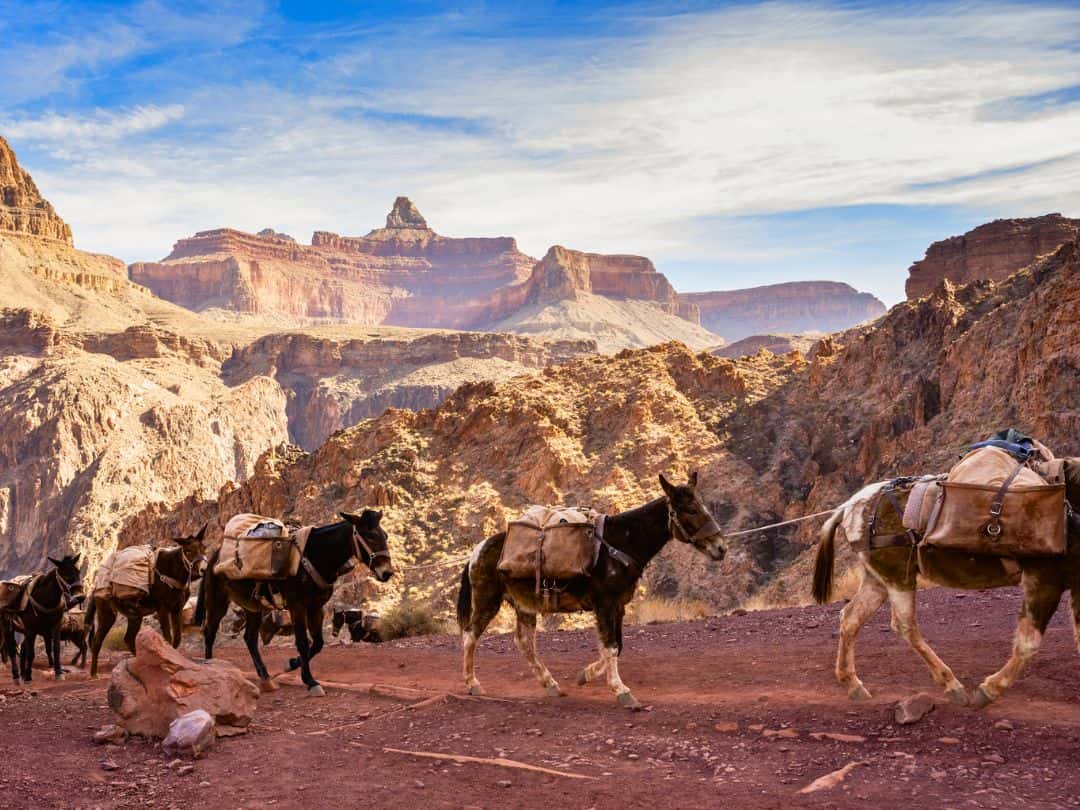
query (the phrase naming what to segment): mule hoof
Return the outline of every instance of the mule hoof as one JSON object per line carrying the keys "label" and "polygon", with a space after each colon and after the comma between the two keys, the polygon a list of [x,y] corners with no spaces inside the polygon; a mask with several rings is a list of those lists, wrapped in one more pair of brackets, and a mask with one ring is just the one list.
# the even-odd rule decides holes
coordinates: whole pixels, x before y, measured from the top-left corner
{"label": "mule hoof", "polygon": [[640,711],[643,707],[641,703],[629,692],[625,692],[617,695],[617,701],[622,706],[633,711]]}
{"label": "mule hoof", "polygon": [[260,680],[259,687],[260,691],[264,693],[268,693],[276,691],[280,688],[278,686],[272,679]]}
{"label": "mule hoof", "polygon": [[577,675],[576,682],[578,686],[584,686],[588,683],[588,679],[587,674],[585,669],[582,669]]}
{"label": "mule hoof", "polygon": [[549,697],[564,697],[566,693],[562,691],[558,684],[554,684],[546,687],[546,695]]}
{"label": "mule hoof", "polygon": [[946,694],[951,703],[960,706],[967,706],[969,703],[969,698],[966,690],[962,687],[947,690]]}
{"label": "mule hoof", "polygon": [[980,686],[975,691],[971,701],[971,704],[974,708],[979,709],[985,708],[996,700],[992,697]]}
{"label": "mule hoof", "polygon": [[471,696],[483,696],[485,693],[482,687],[478,684],[468,687],[468,694]]}
{"label": "mule hoof", "polygon": [[307,692],[308,696],[313,697],[324,697],[327,695],[321,685],[317,684],[309,688]]}
{"label": "mule hoof", "polygon": [[848,697],[853,701],[858,701],[869,700],[872,696],[870,692],[865,687],[860,684],[860,685],[851,688],[848,692]]}

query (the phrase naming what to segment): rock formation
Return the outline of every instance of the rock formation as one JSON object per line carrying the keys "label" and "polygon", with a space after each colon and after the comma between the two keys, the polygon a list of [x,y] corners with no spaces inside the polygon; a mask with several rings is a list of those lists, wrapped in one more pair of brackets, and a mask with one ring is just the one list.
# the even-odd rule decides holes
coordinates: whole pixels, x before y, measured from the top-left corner
{"label": "rock formation", "polygon": [[735,358],[756,354],[761,350],[765,350],[777,355],[786,354],[792,351],[798,351],[804,355],[808,355],[820,336],[806,335],[753,335],[713,350],[713,354],[720,357]]}
{"label": "rock formation", "polygon": [[924,258],[910,266],[905,292],[909,299],[928,295],[944,279],[961,284],[984,279],[1000,281],[1041,257],[1051,254],[1064,244],[1080,237],[1080,219],[1069,219],[1057,213],[1023,219],[1003,219],[984,224],[964,234],[933,243],[927,250]]}
{"label": "rock formation", "polygon": [[785,283],[737,290],[679,294],[679,301],[697,306],[700,311],[700,322],[704,327],[731,342],[761,333],[833,332],[878,317],[885,312],[885,306],[871,294],[858,292],[848,284],[824,281]]}
{"label": "rock formation", "polygon": [[18,163],[14,152],[5,139],[0,136],[0,231],[11,231],[49,238],[72,244],[71,228],[57,215],[51,204],[42,197],[30,175]]}
{"label": "rock formation", "polygon": [[[1032,268],[998,285],[980,282],[958,288],[945,281],[930,297],[898,305],[876,322],[818,342],[809,361],[797,352],[781,357],[767,352],[731,361],[672,344],[573,361],[530,376],[465,385],[432,412],[391,411],[334,435],[313,454],[280,450],[264,456],[250,480],[213,500],[197,497],[148,509],[122,531],[122,541],[158,537],[181,515],[193,524],[209,519],[213,537],[227,517],[239,511],[270,512],[298,522],[326,520],[342,507],[380,506],[395,558],[405,565],[441,560],[469,549],[529,503],[586,503],[607,511],[628,508],[658,495],[657,472],[681,476],[697,468],[702,492],[721,525],[733,530],[803,515],[836,505],[865,482],[904,473],[943,471],[965,445],[1008,425],[1044,438],[1061,455],[1080,455],[1080,417],[1072,405],[1080,378],[1080,244],[1073,242]],[[818,521],[734,540],[721,568],[675,542],[649,569],[647,585],[656,595],[705,599],[718,608],[731,608],[765,585],[767,598],[782,603],[808,599],[807,562],[798,553],[812,544]],[[460,569],[456,565],[412,571],[407,583],[365,586],[376,601],[395,601],[406,586],[413,598],[427,595],[438,609],[450,611]]]}
{"label": "rock formation", "polygon": [[402,196],[396,198],[391,212],[386,216],[386,229],[396,229],[429,230],[426,221],[409,198]]}

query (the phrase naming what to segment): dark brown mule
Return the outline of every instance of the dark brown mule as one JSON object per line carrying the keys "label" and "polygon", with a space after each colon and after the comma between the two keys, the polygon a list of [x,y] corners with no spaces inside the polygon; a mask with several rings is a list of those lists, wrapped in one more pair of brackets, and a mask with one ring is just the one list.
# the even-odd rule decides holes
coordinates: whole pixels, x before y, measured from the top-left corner
{"label": "dark brown mule", "polygon": [[[23,682],[30,683],[37,636],[42,636],[47,647],[51,648],[54,673],[58,680],[63,677],[60,659],[60,626],[65,611],[81,603],[84,599],[78,555],[67,555],[59,560],[49,557],[53,569],[28,583],[29,595],[25,609],[0,613],[1,633],[7,656],[11,662],[13,678],[16,684],[20,684],[20,669]],[[17,654],[15,632],[22,632],[24,637]]]}
{"label": "dark brown mule", "polygon": [[[379,581],[386,582],[394,574],[385,531],[380,526],[382,512],[365,510],[360,516],[340,512],[343,522],[312,529],[300,568],[296,575],[272,583],[274,591],[283,599],[292,619],[298,656],[290,659],[289,670],[301,668],[301,677],[311,696],[322,696],[325,692],[311,674],[310,662],[323,646],[324,605],[332,597],[335,580],[360,562],[367,566]],[[275,609],[268,601],[266,590],[267,582],[241,579],[232,580],[213,572],[218,552],[211,556],[199,592],[194,622],[204,625],[205,658],[212,658],[216,633],[232,601],[245,612],[244,638],[264,692],[275,688],[259,650],[259,635],[264,615]]]}
{"label": "dark brown mule", "polygon": [[[719,527],[696,494],[697,474],[693,473],[685,486],[674,486],[662,474],[659,479],[666,495],[635,509],[606,517],[601,552],[591,576],[570,582],[560,597],[559,612],[591,611],[595,614],[600,658],[579,673],[579,686],[602,674],[621,705],[636,709],[640,705],[620,678],[616,661],[622,650],[622,629],[625,607],[632,599],[645,568],[672,538],[692,545],[716,561],[724,558],[725,548]],[[537,656],[535,639],[537,616],[543,609],[533,581],[511,580],[497,570],[505,533],[499,533],[478,544],[462,575],[457,612],[463,640],[464,678],[470,694],[483,694],[475,673],[476,643],[505,600],[512,605],[516,613],[515,644],[524,655],[537,678],[550,696],[562,695],[561,688]]]}
{"label": "dark brown mule", "polygon": [[[859,630],[887,599],[891,603],[893,628],[924,659],[935,681],[944,688],[951,701],[960,704],[968,703],[968,692],[920,634],[915,615],[916,573],[942,586],[964,589],[982,589],[1016,585],[1016,576],[1008,564],[995,557],[980,557],[939,550],[926,557],[929,570],[916,571],[910,547],[896,547],[857,552],[862,568],[862,585],[841,612],[840,636],[835,675],[853,700],[871,697],[855,670],[855,641]],[[1010,657],[1002,668],[984,680],[971,697],[972,704],[981,708],[999,698],[1016,680],[1040,646],[1043,636],[1064,592],[1070,590],[1074,628],[1080,646],[1080,521],[1074,513],[1069,522],[1068,551],[1064,557],[1029,557],[1016,560],[1024,596]],[[814,575],[813,596],[821,604],[830,600],[836,529],[856,496],[835,511],[822,528]],[[1080,507],[1080,457],[1066,460],[1067,501]],[[908,493],[897,493],[902,510]]]}
{"label": "dark brown mule", "polygon": [[125,640],[128,650],[134,653],[135,640],[145,616],[156,614],[163,635],[174,648],[179,646],[182,636],[181,613],[190,595],[192,580],[200,576],[206,558],[203,542],[206,526],[195,535],[172,540],[176,545],[157,549],[149,593],[137,597],[123,598],[92,595],[88,604],[85,621],[91,632],[91,677],[97,677],[99,652],[106,637],[119,615],[125,616],[127,621]]}

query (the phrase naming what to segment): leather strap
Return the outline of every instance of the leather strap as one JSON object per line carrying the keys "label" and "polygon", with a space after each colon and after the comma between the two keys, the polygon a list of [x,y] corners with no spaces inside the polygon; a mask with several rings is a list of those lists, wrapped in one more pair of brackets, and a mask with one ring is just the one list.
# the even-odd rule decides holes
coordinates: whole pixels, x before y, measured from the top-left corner
{"label": "leather strap", "polygon": [[[895,494],[894,488],[890,485],[885,488],[883,492],[902,524],[903,520],[903,510],[900,506]],[[905,526],[905,534],[910,545],[914,546],[918,544],[919,539],[916,533]]]}
{"label": "leather strap", "polygon": [[702,526],[691,535],[682,524],[674,507],[669,500],[668,505],[669,528],[674,536],[683,542],[690,543],[703,539],[721,534],[721,530],[711,515]]}
{"label": "leather strap", "polygon": [[41,576],[37,577],[27,585],[27,596],[29,604],[36,614],[52,614],[63,610],[65,605],[65,592],[69,590],[60,575],[58,570],[54,569],[53,574],[58,584],[60,592],[58,599],[58,604],[52,608],[47,608],[37,601],[33,595],[33,588],[37,583],[41,581]]}
{"label": "leather strap", "polygon": [[322,590],[332,590],[333,586],[324,579],[318,572],[310,561],[306,556],[302,556],[300,560],[301,565],[318,588]]}
{"label": "leather strap", "polygon": [[1003,506],[1003,500],[1011,484],[1022,469],[1023,469],[1027,461],[1020,461],[1009,475],[1003,482],[996,494],[990,510],[990,520],[984,529],[985,533],[991,537],[997,538],[1001,533],[1000,517]]}

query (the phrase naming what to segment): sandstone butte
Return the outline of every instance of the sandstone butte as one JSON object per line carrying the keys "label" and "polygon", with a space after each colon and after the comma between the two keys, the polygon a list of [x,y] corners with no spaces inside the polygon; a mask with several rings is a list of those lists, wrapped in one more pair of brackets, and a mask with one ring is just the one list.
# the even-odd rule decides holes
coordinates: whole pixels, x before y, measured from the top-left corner
{"label": "sandstone butte", "polygon": [[[592,341],[541,341],[514,335],[438,332],[386,327],[309,327],[301,334],[275,333],[266,325],[218,323],[164,300],[129,279],[122,261],[74,249],[68,227],[53,213],[3,142],[3,203],[0,207],[0,276],[5,296],[0,314],[0,577],[44,568],[46,555],[68,547],[83,554],[93,568],[114,545],[119,524],[151,502],[175,502],[195,492],[211,497],[229,482],[247,479],[264,451],[291,441],[314,450],[330,433],[389,407],[432,407],[465,381],[505,378],[597,350]],[[18,193],[9,192],[10,177],[18,179]]]}
{"label": "sandstone butte", "polygon": [[[710,323],[730,330],[735,338],[763,331],[832,331],[881,315],[885,307],[876,299],[840,283],[810,282],[722,293],[680,295],[647,257],[585,253],[554,245],[540,261],[521,253],[514,238],[450,238],[434,232],[409,198],[398,197],[383,227],[357,238],[317,231],[307,247],[267,228],[255,235],[231,229],[204,231],[179,241],[163,261],[134,263],[129,269],[131,278],[167,300],[210,315],[287,318],[299,324],[314,321],[508,331],[571,338],[594,338],[604,351],[650,344],[676,338],[698,349],[721,343]],[[704,305],[712,320],[701,321]]]}
{"label": "sandstone butte", "polygon": [[1080,237],[1080,219],[1070,219],[1055,213],[1028,219],[1002,219],[981,225],[966,233],[933,243],[927,250],[924,258],[911,265],[905,293],[909,299],[928,295],[944,278],[958,284],[983,279],[1002,280],[1040,258],[1051,254],[1064,244]]}
{"label": "sandstone butte", "polygon": [[[208,520],[214,537],[228,515],[251,510],[308,523],[361,504],[383,508],[394,555],[401,565],[437,562],[466,552],[529,503],[569,502],[618,511],[657,496],[656,473],[700,470],[702,491],[721,525],[735,530],[814,512],[837,504],[866,482],[900,474],[944,471],[967,444],[1008,425],[1045,438],[1060,455],[1080,455],[1080,416],[1074,402],[1080,379],[1080,244],[1073,242],[1003,282],[979,281],[960,287],[943,280],[928,297],[898,305],[876,323],[824,338],[806,355],[761,353],[732,361],[674,343],[577,360],[512,380],[466,384],[433,411],[392,410],[334,435],[313,454],[283,447],[265,454],[246,483],[224,487],[215,499],[195,495],[179,504],[152,506],[124,526],[121,543],[164,537],[177,526],[188,530]],[[676,542],[648,571],[647,586],[656,595],[706,600],[717,609],[735,607],[763,587],[771,604],[807,602],[807,550],[818,527],[816,522],[738,539],[719,568]],[[427,599],[448,614],[461,564],[409,571],[382,587],[362,578],[354,587],[377,604],[407,596]]]}

